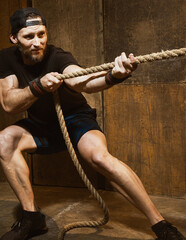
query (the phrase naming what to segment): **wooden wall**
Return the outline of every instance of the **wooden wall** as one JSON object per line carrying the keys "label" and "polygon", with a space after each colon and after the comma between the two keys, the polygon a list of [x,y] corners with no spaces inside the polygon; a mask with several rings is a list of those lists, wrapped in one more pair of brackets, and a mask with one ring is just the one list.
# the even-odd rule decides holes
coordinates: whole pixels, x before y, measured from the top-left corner
{"label": "wooden wall", "polygon": [[[107,137],[110,152],[133,168],[142,180],[148,192],[155,195],[184,196],[186,188],[186,182],[185,169],[186,165],[185,150],[185,72],[185,57],[139,65],[132,78],[121,84],[101,93],[87,96],[90,104],[98,109],[98,121],[103,128]],[[132,51],[136,56],[163,50],[185,47],[185,35],[184,28],[186,12],[185,0],[170,0],[168,5],[166,0],[156,1],[145,0],[141,1],[121,0],[47,0],[32,0],[33,5],[41,10],[46,18],[48,26],[49,42],[72,52],[82,66],[91,66],[113,61],[115,57],[123,51],[128,54]],[[34,156],[32,161],[33,179],[34,184],[69,186],[84,186],[72,164],[67,152],[57,154],[48,156]],[[84,166],[95,186],[110,189],[110,187],[101,176],[92,171],[89,167]],[[1,111],[2,123],[8,123]]]}
{"label": "wooden wall", "polygon": [[[185,58],[178,58],[164,61],[139,65],[137,70],[131,79],[122,84],[104,92],[104,124],[110,151],[119,158],[126,162],[132,167],[142,180],[149,194],[184,195],[186,189],[185,182],[185,109],[184,103],[185,97]],[[166,0],[158,1],[153,1],[145,0],[141,1],[119,0],[115,1],[107,0],[104,3],[104,38],[105,62],[109,61],[122,51],[132,52],[136,55],[140,55],[170,49],[185,47],[185,34],[184,30],[185,16],[185,1],[179,0],[170,0],[168,5]]]}

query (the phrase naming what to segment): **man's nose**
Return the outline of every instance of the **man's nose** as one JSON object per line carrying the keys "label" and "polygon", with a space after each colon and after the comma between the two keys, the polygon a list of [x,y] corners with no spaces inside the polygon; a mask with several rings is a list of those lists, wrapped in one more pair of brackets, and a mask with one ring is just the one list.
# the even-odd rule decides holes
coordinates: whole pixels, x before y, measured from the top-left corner
{"label": "man's nose", "polygon": [[36,36],[33,40],[33,45],[35,46],[39,46],[40,44],[39,38],[37,37]]}

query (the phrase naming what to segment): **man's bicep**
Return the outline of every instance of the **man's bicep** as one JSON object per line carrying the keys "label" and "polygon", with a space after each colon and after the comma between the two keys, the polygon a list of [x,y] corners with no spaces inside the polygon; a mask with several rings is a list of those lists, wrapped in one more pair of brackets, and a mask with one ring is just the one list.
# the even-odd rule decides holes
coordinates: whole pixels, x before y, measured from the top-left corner
{"label": "man's bicep", "polygon": [[5,96],[8,90],[9,92],[12,89],[18,88],[18,86],[19,86],[17,77],[14,75],[10,75],[2,79],[0,79],[0,86],[1,98]]}
{"label": "man's bicep", "polygon": [[6,90],[5,91],[10,89],[13,88],[18,88],[18,86],[19,86],[17,77],[14,75],[10,75],[2,79],[0,79],[0,84],[2,88],[2,90]]}
{"label": "man's bicep", "polygon": [[14,75],[10,75],[8,76],[0,79],[0,102],[3,108],[4,108],[6,100],[7,102],[8,100],[7,95],[8,97],[8,92],[10,92],[12,88],[13,89],[19,88],[18,87],[18,80],[16,76]]}

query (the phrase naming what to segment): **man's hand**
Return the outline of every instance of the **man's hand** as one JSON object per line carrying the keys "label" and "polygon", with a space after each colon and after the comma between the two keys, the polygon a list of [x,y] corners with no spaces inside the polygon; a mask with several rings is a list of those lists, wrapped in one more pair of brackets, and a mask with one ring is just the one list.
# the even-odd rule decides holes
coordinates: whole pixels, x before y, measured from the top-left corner
{"label": "man's hand", "polygon": [[56,76],[60,73],[54,72],[50,72],[52,73],[49,73],[44,76],[40,79],[40,81],[44,90],[48,92],[53,92],[60,87],[63,81],[58,79]]}
{"label": "man's hand", "polygon": [[115,58],[115,66],[112,70],[112,74],[114,78],[116,78],[121,79],[131,75],[132,72],[137,69],[137,64],[133,54],[132,53],[129,55],[129,59],[127,58],[125,53],[123,52],[121,55]]}

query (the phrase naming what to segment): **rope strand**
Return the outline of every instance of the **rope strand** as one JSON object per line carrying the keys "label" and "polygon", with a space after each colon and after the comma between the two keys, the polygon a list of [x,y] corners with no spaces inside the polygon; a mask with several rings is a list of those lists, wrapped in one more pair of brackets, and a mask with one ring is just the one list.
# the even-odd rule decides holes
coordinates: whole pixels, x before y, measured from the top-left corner
{"label": "rope strand", "polygon": [[[186,55],[186,48],[179,48],[181,49],[176,49],[163,51],[155,53],[148,54],[141,56],[142,55],[135,57],[137,64],[149,62],[166,59],[182,56]],[[101,65],[83,69],[79,71],[68,74],[60,74],[56,77],[61,80],[62,80],[80,76],[87,75],[89,74],[107,70],[114,68],[115,64],[116,63],[112,62],[110,63],[105,63]]]}

